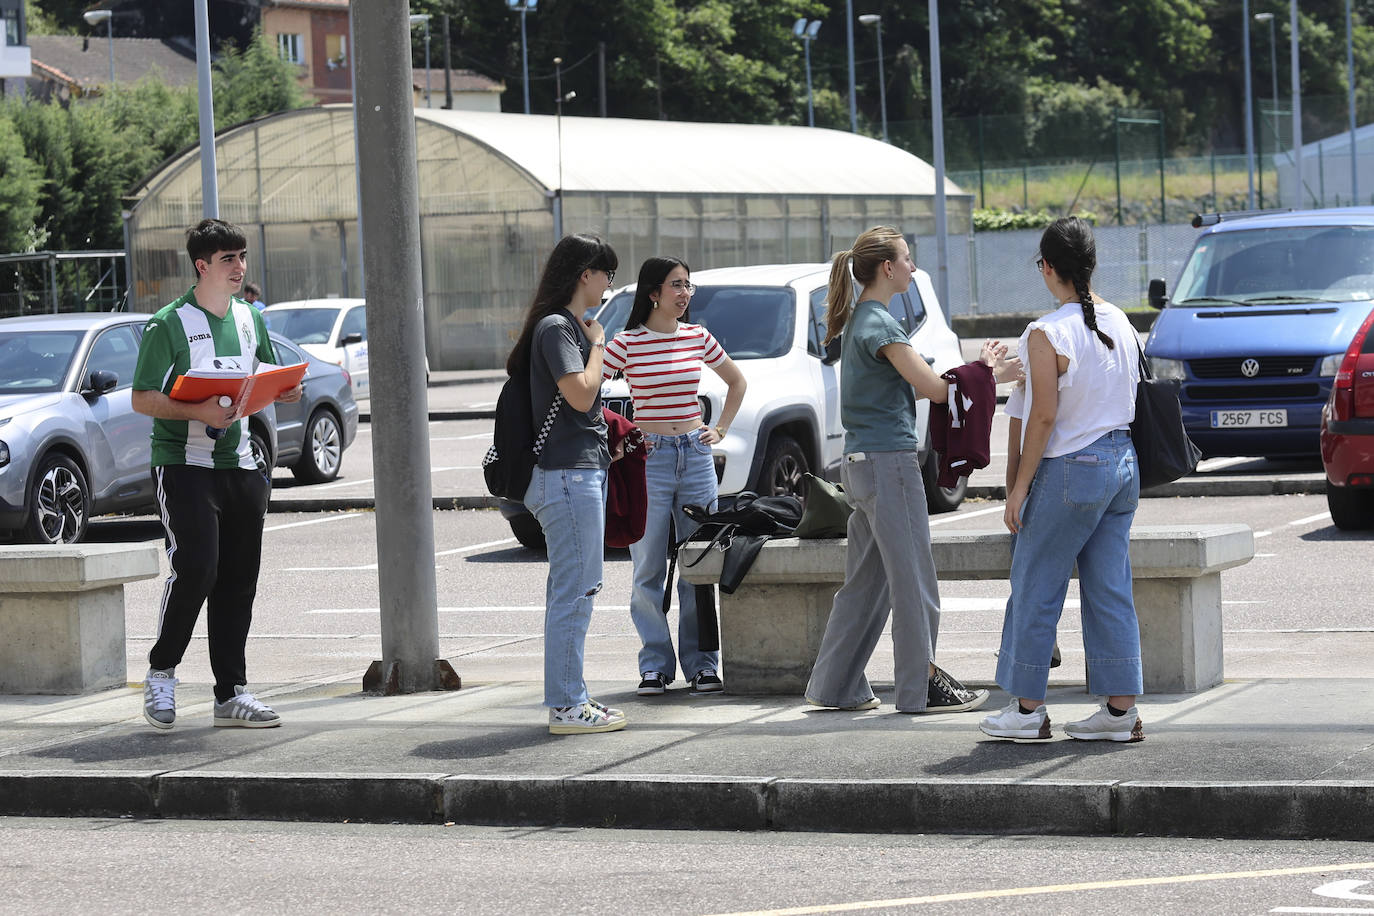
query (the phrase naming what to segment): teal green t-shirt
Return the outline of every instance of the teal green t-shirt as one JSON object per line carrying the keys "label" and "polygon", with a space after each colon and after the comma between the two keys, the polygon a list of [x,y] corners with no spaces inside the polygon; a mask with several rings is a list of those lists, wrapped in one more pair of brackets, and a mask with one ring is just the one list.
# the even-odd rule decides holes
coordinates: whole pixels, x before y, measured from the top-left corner
{"label": "teal green t-shirt", "polygon": [[[193,368],[236,368],[252,372],[259,362],[273,364],[277,361],[262,315],[247,302],[234,298],[226,315],[221,319],[197,305],[193,289],[161,309],[146,323],[133,382],[134,390],[152,390],[169,394],[178,376]],[[184,465],[221,469],[254,467],[249,448],[248,422],[246,417],[231,425],[220,438],[214,439],[207,434],[205,424],[193,421],[153,419],[151,466]]]}
{"label": "teal green t-shirt", "polygon": [[841,417],[845,432],[845,453],[914,450],[918,447],[915,430],[915,390],[878,351],[893,342],[909,345],[908,337],[902,327],[879,301],[863,300],[856,305],[844,329],[841,344]]}

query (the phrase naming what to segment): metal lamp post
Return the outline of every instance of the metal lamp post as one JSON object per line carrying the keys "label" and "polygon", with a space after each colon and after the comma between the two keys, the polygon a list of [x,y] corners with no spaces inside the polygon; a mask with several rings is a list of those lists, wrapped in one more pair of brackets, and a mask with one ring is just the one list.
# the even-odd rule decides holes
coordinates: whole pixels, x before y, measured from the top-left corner
{"label": "metal lamp post", "polygon": [[536,10],[538,0],[507,0],[507,4],[510,9],[520,13],[522,65],[522,72],[524,113],[530,114],[530,104],[526,26],[526,15]]}
{"label": "metal lamp post", "polygon": [[107,40],[109,55],[110,82],[112,86],[115,82],[115,71],[112,35],[112,22],[113,14],[111,10],[105,9],[88,10],[83,14],[83,18],[90,26],[95,26],[102,22],[107,24]]}
{"label": "metal lamp post", "polygon": [[1252,210],[1256,208],[1255,185],[1255,162],[1251,50],[1249,0],[1242,0],[1242,29],[1244,88],[1244,122],[1247,169],[1247,207]]}
{"label": "metal lamp post", "polygon": [[821,20],[813,20],[809,21],[804,18],[798,18],[794,24],[793,30],[795,35],[803,42],[805,58],[805,67],[807,88],[808,126],[814,128],[814,111],[809,48],[810,44],[816,37],[821,26]]}
{"label": "metal lamp post", "polygon": [[424,24],[425,68],[425,108],[431,107],[430,74],[430,30],[429,23],[431,18],[429,14],[413,14],[408,17],[412,27],[420,24]]}
{"label": "metal lamp post", "polygon": [[878,53],[879,82],[882,136],[883,142],[889,142],[887,122],[885,92],[885,81],[883,64],[882,21],[880,14],[865,14],[858,17],[862,24],[876,27],[876,37]]}
{"label": "metal lamp post", "polygon": [[[1272,105],[1271,116],[1275,118],[1274,124],[1277,124],[1277,77],[1275,43],[1274,14],[1269,12],[1262,12],[1254,15],[1255,21],[1269,24],[1269,38],[1271,50],[1271,78]],[[1274,130],[1274,149],[1278,150],[1278,143],[1277,130]],[[1260,170],[1261,192],[1261,206],[1262,204],[1262,177],[1263,169],[1261,160]]]}

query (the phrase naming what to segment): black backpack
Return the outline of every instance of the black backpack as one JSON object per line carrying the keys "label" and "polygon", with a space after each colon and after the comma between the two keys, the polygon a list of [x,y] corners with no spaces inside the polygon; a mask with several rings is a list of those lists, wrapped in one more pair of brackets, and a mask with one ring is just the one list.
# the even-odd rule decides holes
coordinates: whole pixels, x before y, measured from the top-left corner
{"label": "black backpack", "polygon": [[535,466],[563,401],[562,393],[557,391],[552,403],[536,434],[531,404],[531,390],[529,372],[508,377],[501,390],[495,410],[493,441],[481,464],[488,489],[492,495],[519,502],[523,501]]}

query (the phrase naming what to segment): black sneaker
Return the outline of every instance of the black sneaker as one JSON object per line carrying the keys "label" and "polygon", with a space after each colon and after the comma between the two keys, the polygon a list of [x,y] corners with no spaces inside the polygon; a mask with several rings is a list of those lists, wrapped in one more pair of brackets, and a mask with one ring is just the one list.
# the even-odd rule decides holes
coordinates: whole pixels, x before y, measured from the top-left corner
{"label": "black sneaker", "polygon": [[642,679],[637,689],[637,695],[642,696],[655,696],[664,694],[666,689],[666,680],[660,672],[654,671],[642,673]]}
{"label": "black sneaker", "polygon": [[990,694],[988,690],[970,690],[942,669],[936,666],[934,676],[928,680],[928,700],[926,712],[957,712],[973,710],[983,706]]}
{"label": "black sneaker", "polygon": [[691,693],[700,694],[723,692],[723,682],[714,670],[706,669],[692,678],[691,683]]}

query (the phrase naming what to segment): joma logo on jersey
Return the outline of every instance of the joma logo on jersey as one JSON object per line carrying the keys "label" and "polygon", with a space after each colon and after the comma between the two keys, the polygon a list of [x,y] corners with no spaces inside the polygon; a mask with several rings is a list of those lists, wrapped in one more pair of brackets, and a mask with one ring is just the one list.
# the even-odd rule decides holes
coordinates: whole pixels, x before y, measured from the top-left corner
{"label": "joma logo on jersey", "polygon": [[199,334],[188,336],[188,343],[194,343],[203,340],[208,340],[212,339],[212,335],[208,333]]}

